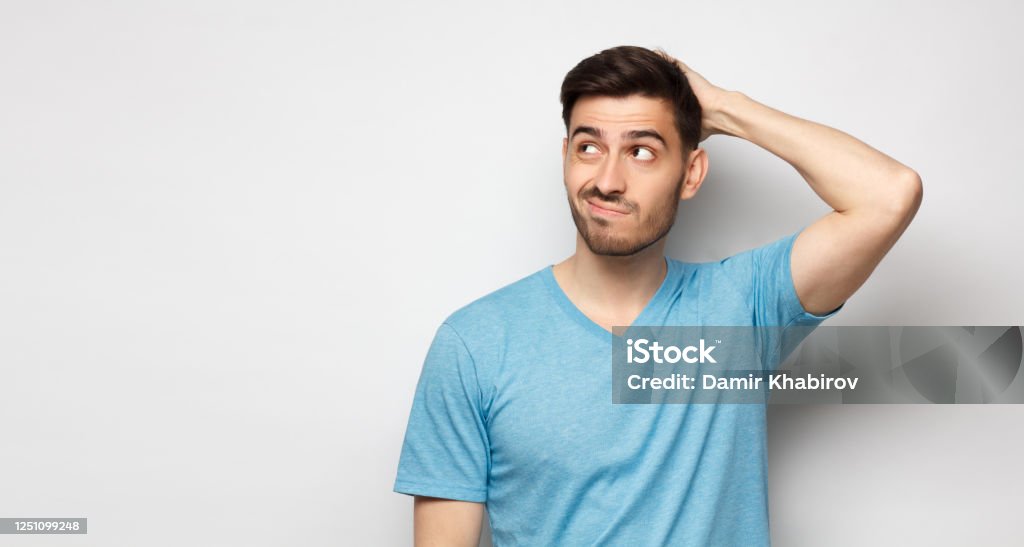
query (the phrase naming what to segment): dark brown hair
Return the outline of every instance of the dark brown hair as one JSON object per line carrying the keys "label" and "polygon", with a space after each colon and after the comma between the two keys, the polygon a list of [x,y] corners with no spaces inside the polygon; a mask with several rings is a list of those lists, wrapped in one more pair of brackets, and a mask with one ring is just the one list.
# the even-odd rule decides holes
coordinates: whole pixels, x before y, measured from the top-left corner
{"label": "dark brown hair", "polygon": [[675,122],[683,144],[684,154],[695,149],[700,142],[702,113],[700,104],[681,69],[666,57],[667,53],[660,49],[654,51],[642,47],[625,45],[604,50],[583,60],[567,73],[561,87],[560,98],[562,105],[562,115],[568,135],[571,114],[576,101],[584,96],[599,96],[622,97],[637,94],[648,97],[664,99],[674,106]]}

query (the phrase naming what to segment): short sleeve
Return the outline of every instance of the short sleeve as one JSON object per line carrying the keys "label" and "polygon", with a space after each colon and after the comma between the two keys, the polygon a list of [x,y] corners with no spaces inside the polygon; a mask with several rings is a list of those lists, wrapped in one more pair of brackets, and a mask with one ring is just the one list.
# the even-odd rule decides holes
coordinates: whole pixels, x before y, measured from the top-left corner
{"label": "short sleeve", "polygon": [[453,327],[446,322],[439,327],[427,353],[417,385],[401,452],[394,492],[484,503],[487,498],[487,482],[490,463],[490,450],[485,420],[482,411],[482,399],[474,362],[465,344]]}
{"label": "short sleeve", "polygon": [[755,322],[767,335],[766,349],[769,368],[775,369],[821,322],[834,316],[845,306],[845,302],[830,312],[820,315],[810,313],[802,305],[796,292],[791,269],[791,254],[794,243],[801,230],[753,250],[753,259]]}

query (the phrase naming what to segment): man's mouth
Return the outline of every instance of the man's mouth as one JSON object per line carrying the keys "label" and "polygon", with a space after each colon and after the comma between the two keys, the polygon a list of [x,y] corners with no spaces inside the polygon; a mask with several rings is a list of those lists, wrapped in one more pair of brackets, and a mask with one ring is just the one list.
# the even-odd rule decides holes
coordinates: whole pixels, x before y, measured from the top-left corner
{"label": "man's mouth", "polygon": [[629,214],[629,211],[607,205],[598,204],[591,200],[586,200],[591,212],[602,216],[611,217],[621,217]]}

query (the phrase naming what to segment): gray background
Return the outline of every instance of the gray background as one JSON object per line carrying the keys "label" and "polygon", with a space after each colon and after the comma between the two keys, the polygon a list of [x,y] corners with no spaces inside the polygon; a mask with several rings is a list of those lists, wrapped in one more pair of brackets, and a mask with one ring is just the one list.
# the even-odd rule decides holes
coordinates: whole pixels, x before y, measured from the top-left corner
{"label": "gray background", "polygon": [[[909,231],[831,325],[1022,325],[1020,206],[1021,46],[1019,3],[805,2],[360,3],[350,2],[1,2],[0,7],[0,458],[0,516],[89,517],[88,536],[2,537],[0,543],[16,545],[402,545],[411,543],[411,498],[390,492],[412,396],[428,343],[441,320],[455,308],[571,254],[575,236],[561,180],[558,86],[579,59],[620,43],[666,48],[714,83],[789,113],[842,129],[919,171],[925,184],[924,205]],[[1024,502],[1022,407],[1016,406],[801,406],[770,411],[771,523],[776,545],[1020,545],[1019,508]],[[814,221],[828,210],[790,165],[747,142],[717,135],[705,143],[712,169],[698,198],[681,206],[668,254],[686,261],[713,260],[776,239]]]}

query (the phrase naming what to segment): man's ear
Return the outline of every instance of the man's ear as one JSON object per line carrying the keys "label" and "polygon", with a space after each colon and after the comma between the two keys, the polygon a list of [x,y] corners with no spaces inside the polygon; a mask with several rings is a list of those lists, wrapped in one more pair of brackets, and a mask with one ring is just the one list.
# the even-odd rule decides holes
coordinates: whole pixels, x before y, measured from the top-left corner
{"label": "man's ear", "polygon": [[686,163],[686,170],[684,173],[685,183],[681,185],[679,199],[684,200],[689,199],[695,196],[700,188],[707,174],[708,168],[708,158],[704,149],[698,147],[688,155],[688,159]]}
{"label": "man's ear", "polygon": [[565,159],[567,151],[567,147],[568,139],[567,137],[563,137],[562,148],[562,156],[563,160]]}

